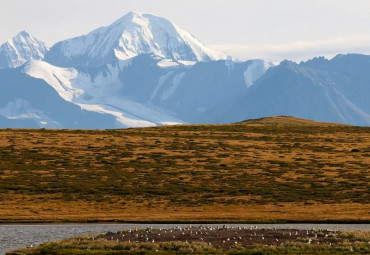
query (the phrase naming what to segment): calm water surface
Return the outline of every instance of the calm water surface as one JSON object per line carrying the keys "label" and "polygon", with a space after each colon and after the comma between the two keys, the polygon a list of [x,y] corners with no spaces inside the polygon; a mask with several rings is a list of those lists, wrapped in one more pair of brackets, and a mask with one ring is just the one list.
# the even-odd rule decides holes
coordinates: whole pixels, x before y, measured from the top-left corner
{"label": "calm water surface", "polygon": [[[178,226],[188,226],[189,224],[181,225],[183,224],[99,224],[74,224],[68,225],[65,224],[61,225],[0,225],[0,255],[4,255],[8,251],[33,245],[38,245],[45,242],[58,240],[75,236],[97,233],[101,233],[110,231],[115,232],[124,229],[132,229],[137,227],[142,228],[146,228],[151,226],[154,228],[172,228]],[[253,226],[258,226],[258,228],[269,228],[292,229],[313,229],[348,230],[365,230],[370,231],[370,224],[253,224]],[[236,227],[251,226],[250,224],[227,224],[227,226]],[[224,224],[203,224],[203,226],[221,226]]]}

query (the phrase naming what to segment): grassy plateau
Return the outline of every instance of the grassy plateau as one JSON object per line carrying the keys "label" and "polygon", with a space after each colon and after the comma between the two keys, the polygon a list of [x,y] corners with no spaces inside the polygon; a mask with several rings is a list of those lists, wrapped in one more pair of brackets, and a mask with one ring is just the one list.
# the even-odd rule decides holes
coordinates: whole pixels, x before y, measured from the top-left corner
{"label": "grassy plateau", "polygon": [[370,128],[315,122],[288,117],[273,117],[226,125],[187,125],[117,130],[22,130],[13,129],[0,130],[0,222],[85,222],[89,221],[166,222],[277,222],[285,221],[299,222],[370,222]]}

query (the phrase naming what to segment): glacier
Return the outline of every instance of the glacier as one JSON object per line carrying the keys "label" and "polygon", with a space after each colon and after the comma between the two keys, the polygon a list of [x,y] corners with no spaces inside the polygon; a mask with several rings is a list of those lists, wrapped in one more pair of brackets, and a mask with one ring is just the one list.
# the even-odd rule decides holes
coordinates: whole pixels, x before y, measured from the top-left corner
{"label": "glacier", "polygon": [[[202,116],[225,98],[230,98],[242,92],[245,88],[243,77],[244,70],[250,65],[254,65],[258,62],[261,68],[258,73],[264,72],[265,68],[264,62],[259,60],[235,63],[236,67],[231,74],[224,60],[210,62],[209,64],[202,63],[194,64],[190,66],[180,64],[172,67],[157,65],[164,60],[145,55],[141,55],[129,60],[119,61],[115,64],[108,64],[98,69],[85,69],[57,67],[40,60],[32,60],[23,65],[20,70],[29,76],[43,80],[55,89],[64,100],[75,104],[86,110],[111,115],[115,117],[120,128],[163,125],[163,123],[179,124],[201,122]],[[203,72],[205,65],[207,70],[216,73],[219,77],[216,82],[212,80],[206,82],[203,76],[197,75]],[[187,102],[198,97],[197,102],[187,108]],[[208,97],[209,93],[213,93],[213,100]],[[229,83],[234,83],[234,87],[230,87]],[[233,80],[239,80],[237,85]]]}
{"label": "glacier", "polygon": [[288,60],[281,63],[264,60],[239,61],[225,54],[210,49],[193,36],[168,20],[154,15],[130,12],[110,25],[94,30],[86,35],[58,42],[49,49],[42,41],[24,31],[0,46],[0,127],[95,128],[117,128],[140,127],[194,123],[228,123],[242,121],[246,119],[280,115],[294,116],[313,120],[366,126],[370,124],[370,56],[355,54],[339,55],[330,60],[321,57],[297,64]]}

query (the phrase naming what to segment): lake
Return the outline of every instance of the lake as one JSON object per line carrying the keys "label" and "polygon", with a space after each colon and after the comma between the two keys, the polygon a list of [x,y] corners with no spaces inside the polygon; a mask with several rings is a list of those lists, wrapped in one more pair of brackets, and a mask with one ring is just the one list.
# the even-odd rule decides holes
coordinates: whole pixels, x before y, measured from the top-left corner
{"label": "lake", "polygon": [[[76,236],[96,233],[111,232],[115,232],[123,229],[144,228],[150,227],[157,228],[172,228],[178,226],[189,226],[189,224],[45,224],[41,225],[31,224],[19,224],[15,225],[0,225],[0,255],[4,255],[8,251],[33,245],[38,245],[45,242],[58,240]],[[370,224],[225,224],[231,227],[256,226],[259,228],[296,229],[313,229],[346,230],[365,230],[370,231]],[[223,224],[191,224],[194,226],[200,225],[207,226],[223,226]]]}

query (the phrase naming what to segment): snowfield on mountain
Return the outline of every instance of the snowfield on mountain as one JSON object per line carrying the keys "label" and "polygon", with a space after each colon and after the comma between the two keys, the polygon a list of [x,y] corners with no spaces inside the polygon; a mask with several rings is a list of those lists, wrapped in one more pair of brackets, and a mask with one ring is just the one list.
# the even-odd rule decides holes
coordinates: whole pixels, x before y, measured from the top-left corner
{"label": "snowfield on mountain", "polygon": [[[241,121],[246,119],[280,115],[294,116],[318,121],[335,122],[356,125],[370,125],[370,56],[356,54],[339,55],[331,60],[316,58],[299,64],[288,61],[280,63],[264,60],[239,61],[231,57],[207,47],[192,35],[166,19],[152,15],[130,12],[110,25],[99,28],[85,35],[56,43],[50,49],[42,42],[24,31],[0,46],[0,67],[1,71],[0,88],[1,97],[0,106],[0,126],[5,127],[89,128],[116,128],[139,127],[188,123],[228,123]],[[49,111],[49,104],[40,104],[36,103],[51,97],[60,102],[58,111]],[[89,121],[81,121],[78,112],[89,115]],[[27,94],[15,87],[29,90],[33,86],[34,92]],[[26,85],[26,81],[32,84],[42,84],[42,86]]]}

